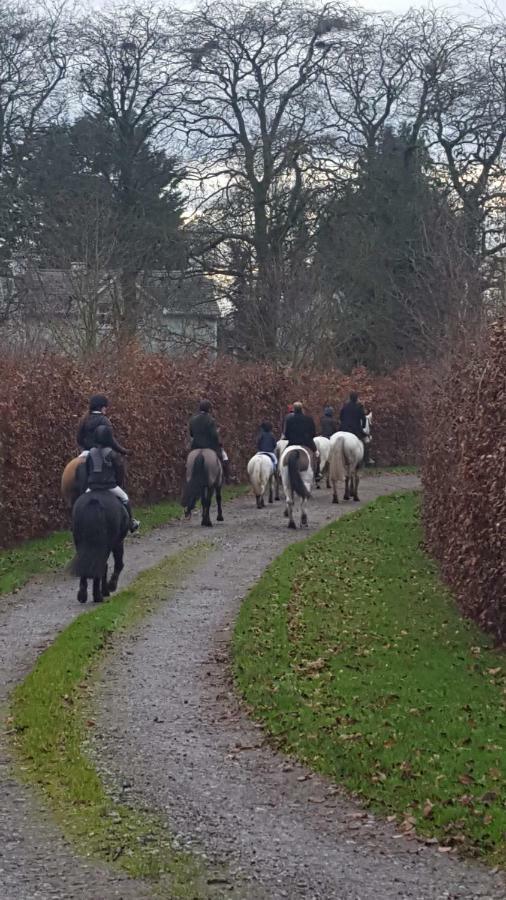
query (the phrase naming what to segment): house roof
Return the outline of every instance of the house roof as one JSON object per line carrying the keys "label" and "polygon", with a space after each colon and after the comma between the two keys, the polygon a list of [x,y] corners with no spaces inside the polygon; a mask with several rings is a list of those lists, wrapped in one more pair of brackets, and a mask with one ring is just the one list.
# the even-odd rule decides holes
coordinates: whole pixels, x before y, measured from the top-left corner
{"label": "house roof", "polygon": [[141,290],[154,301],[156,305],[164,315],[173,316],[187,316],[193,318],[209,318],[216,319],[220,317],[220,310],[215,297],[215,290],[212,280],[203,276],[189,276],[179,273],[169,274],[155,272],[145,276],[141,283]]}
{"label": "house roof", "polygon": [[[203,276],[188,276],[182,273],[152,272],[139,276],[139,290],[151,301],[149,305],[150,309],[168,316],[195,318],[219,319],[220,313],[212,280]],[[14,287],[23,305],[25,313],[40,315],[42,309],[45,315],[69,315],[73,298],[79,295],[82,289],[82,280],[84,273],[77,267],[68,270],[31,268],[7,279],[1,279],[0,296]],[[104,273],[98,280],[97,295],[106,295],[107,291],[119,277],[117,272]]]}

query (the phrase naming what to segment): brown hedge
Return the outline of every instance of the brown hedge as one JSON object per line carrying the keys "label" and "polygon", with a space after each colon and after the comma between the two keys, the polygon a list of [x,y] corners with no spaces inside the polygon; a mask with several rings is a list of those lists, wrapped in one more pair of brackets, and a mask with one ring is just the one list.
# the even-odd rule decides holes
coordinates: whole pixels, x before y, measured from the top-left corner
{"label": "brown hedge", "polygon": [[0,359],[2,394],[0,398],[0,546],[68,524],[68,516],[61,503],[59,487],[62,467],[76,451],[75,434],[91,392],[105,390],[111,401],[111,416],[119,439],[135,452],[129,463],[129,492],[136,501],[149,501],[180,494],[183,461],[187,447],[187,422],[199,398],[206,396],[213,402],[226,446],[237,474],[243,478],[260,420],[269,416],[278,432],[287,403],[301,398],[316,417],[320,415],[324,404],[330,402],[337,407],[352,387],[356,387],[375,412],[375,455],[381,465],[414,462],[420,442],[420,388],[423,373],[419,370],[405,370],[390,378],[372,378],[361,369],[348,378],[336,372],[303,374],[262,365],[241,365],[226,357],[211,363],[199,357],[179,361],[143,353],[131,347],[120,355],[79,363],[53,355],[32,356],[26,355]]}
{"label": "brown hedge", "polygon": [[444,576],[455,590],[463,612],[477,620],[482,627],[493,632],[501,642],[506,638],[506,325],[503,320],[495,324],[479,342],[455,353],[440,381],[434,388],[425,423],[426,434],[423,473],[424,495],[424,523],[429,551],[440,561]]}

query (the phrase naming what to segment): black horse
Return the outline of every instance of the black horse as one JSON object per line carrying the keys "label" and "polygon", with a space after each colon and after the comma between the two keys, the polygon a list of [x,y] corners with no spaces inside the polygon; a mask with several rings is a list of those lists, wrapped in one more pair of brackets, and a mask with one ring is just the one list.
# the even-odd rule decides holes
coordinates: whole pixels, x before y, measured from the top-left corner
{"label": "black horse", "polygon": [[[124,540],[128,532],[129,520],[126,508],[113,494],[106,490],[84,493],[75,502],[72,513],[72,530],[76,552],[70,571],[81,580],[77,598],[80,603],[85,603],[88,597],[87,580],[93,579],[93,599],[96,603],[100,602],[117,588],[119,576],[123,568]],[[107,578],[108,560],[111,552],[114,558],[114,570],[109,582]]]}

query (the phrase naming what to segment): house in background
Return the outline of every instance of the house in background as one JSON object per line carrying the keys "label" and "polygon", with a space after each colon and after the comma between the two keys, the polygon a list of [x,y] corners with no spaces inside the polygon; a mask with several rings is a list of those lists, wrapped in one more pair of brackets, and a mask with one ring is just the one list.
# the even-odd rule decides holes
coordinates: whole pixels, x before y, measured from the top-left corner
{"label": "house in background", "polygon": [[[114,334],[114,326],[122,305],[120,278],[117,272],[96,272],[76,263],[67,270],[47,269],[18,264],[8,277],[0,277],[0,343],[14,347],[24,346],[78,353],[93,351]],[[213,282],[208,277],[160,272],[140,273],[137,280],[139,319],[137,338],[146,351],[176,355],[199,351],[217,353],[220,312]]]}

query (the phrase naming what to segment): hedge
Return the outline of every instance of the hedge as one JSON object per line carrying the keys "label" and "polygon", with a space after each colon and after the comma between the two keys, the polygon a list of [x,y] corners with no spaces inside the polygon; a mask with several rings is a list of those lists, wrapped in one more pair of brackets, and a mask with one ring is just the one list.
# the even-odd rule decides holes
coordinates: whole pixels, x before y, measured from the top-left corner
{"label": "hedge", "polygon": [[133,453],[128,465],[128,489],[135,502],[148,502],[180,493],[184,458],[188,448],[188,420],[201,397],[207,396],[213,403],[230,459],[239,477],[245,477],[246,462],[254,451],[254,439],[261,419],[271,418],[278,433],[288,403],[300,398],[317,418],[328,401],[337,407],[353,387],[373,409],[375,455],[382,464],[414,463],[421,440],[420,390],[423,373],[418,369],[406,369],[389,378],[372,378],[362,369],[346,377],[337,372],[303,373],[261,365],[242,365],[227,357],[210,362],[198,356],[175,361],[163,356],[145,355],[133,346],[120,353],[79,362],[55,355],[17,355],[0,360],[1,395],[0,400],[0,546],[8,546],[18,540],[40,535],[51,529],[68,524],[68,514],[60,501],[60,479],[63,466],[76,452],[75,434],[91,393],[104,390],[110,398],[110,414],[118,437]]}
{"label": "hedge", "polygon": [[494,324],[478,342],[455,352],[443,377],[435,382],[426,415],[423,475],[424,494],[423,515],[428,548],[441,564],[443,574],[455,591],[463,613],[475,619],[483,628],[492,632],[501,643],[506,639],[506,323],[502,321]]}

